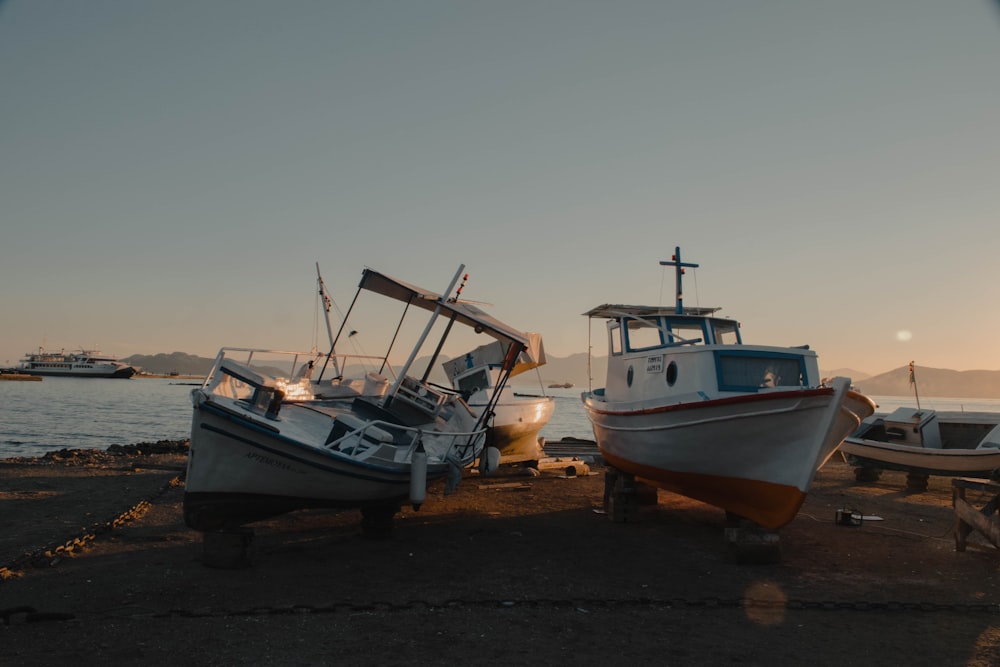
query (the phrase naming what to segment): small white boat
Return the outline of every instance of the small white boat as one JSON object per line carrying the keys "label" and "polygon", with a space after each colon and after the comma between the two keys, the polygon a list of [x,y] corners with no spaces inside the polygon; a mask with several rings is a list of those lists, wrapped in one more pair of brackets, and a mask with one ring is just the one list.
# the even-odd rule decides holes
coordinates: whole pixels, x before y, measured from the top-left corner
{"label": "small white boat", "polygon": [[[328,355],[224,347],[203,385],[191,392],[194,408],[184,500],[184,515],[187,525],[200,531],[221,531],[294,510],[315,507],[361,508],[365,532],[381,535],[391,528],[392,518],[404,501],[420,507],[429,482],[447,477],[449,489],[461,479],[462,470],[479,459],[482,472],[492,472],[499,458],[495,452],[484,452],[486,424],[483,415],[474,413],[460,395],[431,385],[426,379],[455,323],[495,338],[507,350],[497,386],[502,389],[516,360],[529,346],[529,336],[491,317],[476,306],[431,292],[366,268],[351,309],[362,293],[376,293],[407,305],[395,330],[394,343],[408,312],[432,312],[399,374],[391,379],[370,371],[357,391],[345,389],[341,398],[317,399],[317,387],[336,395],[341,383],[322,380],[322,374],[343,361],[334,353],[336,338]],[[423,376],[410,375],[416,358],[439,319],[445,327]],[[450,294],[463,272],[461,267],[444,294]],[[283,357],[287,362],[283,370],[270,360]],[[319,368],[318,379],[310,377]]]}
{"label": "small white boat", "polygon": [[15,370],[20,373],[36,376],[96,378],[115,378],[126,379],[131,377],[136,373],[136,369],[112,356],[102,354],[94,350],[79,350],[72,352],[52,352],[39,348],[37,352],[27,353]]}
{"label": "small white boat", "polygon": [[628,480],[639,480],[724,509],[728,513],[773,531],[794,519],[818,470],[876,406],[870,399],[851,389],[851,379],[839,377],[823,383],[819,376],[817,354],[806,347],[779,347],[744,344],[738,321],[714,316],[715,308],[684,308],[681,287],[683,268],[698,265],[682,262],[679,247],[672,261],[660,264],[676,267],[676,307],[603,304],[583,314],[591,318],[607,319],[608,363],[606,386],[582,393],[582,401],[593,427],[598,447],[607,464]]}
{"label": "small white boat", "polygon": [[[495,447],[500,453],[500,463],[535,462],[546,455],[539,442],[539,433],[552,417],[555,405],[554,398],[543,395],[531,395],[514,392],[512,386],[498,391],[506,360],[506,349],[495,342],[479,347],[442,365],[454,389],[460,393],[473,411],[479,414],[489,410],[487,437],[487,446]],[[545,363],[541,335],[531,332],[529,349],[520,355],[509,375],[513,377]]]}
{"label": "small white boat", "polygon": [[901,407],[888,414],[874,415],[864,420],[858,429],[844,440],[840,447],[848,463],[856,468],[855,473],[858,480],[875,481],[882,470],[901,471],[920,476],[954,476],[987,477],[1000,468],[1000,413],[939,412],[928,409]]}

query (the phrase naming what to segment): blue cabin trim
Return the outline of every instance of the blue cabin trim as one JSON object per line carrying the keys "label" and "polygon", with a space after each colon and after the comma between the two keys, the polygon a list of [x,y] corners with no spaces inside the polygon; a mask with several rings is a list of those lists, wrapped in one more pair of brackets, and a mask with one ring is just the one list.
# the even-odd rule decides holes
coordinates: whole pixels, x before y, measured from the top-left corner
{"label": "blue cabin trim", "polygon": [[714,351],[717,382],[720,391],[748,392],[756,392],[763,388],[780,387],[811,387],[813,379],[809,377],[804,354],[758,351],[728,347]]}

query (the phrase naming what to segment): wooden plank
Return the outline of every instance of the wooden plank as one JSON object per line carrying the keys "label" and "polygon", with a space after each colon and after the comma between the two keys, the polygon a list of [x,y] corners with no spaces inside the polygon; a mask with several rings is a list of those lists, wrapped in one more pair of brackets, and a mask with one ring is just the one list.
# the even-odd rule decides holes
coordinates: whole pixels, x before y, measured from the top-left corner
{"label": "wooden plank", "polygon": [[[955,498],[954,503],[954,511],[960,522],[956,530],[956,549],[964,552],[965,537],[972,531],[965,531],[962,522],[973,528],[984,536],[995,546],[1000,547],[1000,525],[993,519],[960,498]],[[960,539],[959,534],[964,532]]]}
{"label": "wooden plank", "polygon": [[960,519],[956,508],[960,502],[965,503],[965,487],[954,483],[959,480],[953,480],[953,510],[955,513],[955,524],[954,535],[957,553],[966,551],[967,537],[972,531],[972,527]]}
{"label": "wooden plank", "polygon": [[953,489],[971,489],[989,492],[1000,495],[1000,483],[989,479],[973,478],[954,478],[952,482]]}

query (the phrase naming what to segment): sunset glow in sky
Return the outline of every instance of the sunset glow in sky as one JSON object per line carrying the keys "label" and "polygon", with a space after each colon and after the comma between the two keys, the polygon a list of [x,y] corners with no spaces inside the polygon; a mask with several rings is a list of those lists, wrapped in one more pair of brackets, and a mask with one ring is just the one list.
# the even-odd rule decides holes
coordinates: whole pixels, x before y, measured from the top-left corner
{"label": "sunset glow in sky", "polygon": [[[1000,224],[1000,11],[995,2],[918,0],[728,3],[562,0],[546,2],[320,2],[8,0],[0,3],[0,313],[0,365],[9,365],[34,348],[94,348],[121,356],[179,351],[211,357],[221,345],[308,349],[316,339],[314,263],[319,261],[333,298],[345,309],[365,265],[429,289],[443,290],[460,263],[471,276],[463,294],[513,326],[543,333],[548,354],[561,357],[588,349],[588,323],[581,313],[601,303],[673,303],[673,272],[659,265],[680,245],[685,260],[701,264],[686,274],[685,305],[722,306],[721,314],[740,320],[749,343],[811,346],[825,369],[853,368],[873,375],[915,362],[922,367],[1000,370],[997,260]],[[603,335],[595,326],[596,353],[604,354]]]}

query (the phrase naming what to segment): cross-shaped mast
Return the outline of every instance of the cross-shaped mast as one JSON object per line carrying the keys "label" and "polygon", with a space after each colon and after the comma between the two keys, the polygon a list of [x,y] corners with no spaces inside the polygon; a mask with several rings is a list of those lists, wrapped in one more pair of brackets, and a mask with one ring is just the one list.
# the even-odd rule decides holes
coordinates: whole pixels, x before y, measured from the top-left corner
{"label": "cross-shaped mast", "polygon": [[676,246],[675,252],[670,261],[659,261],[660,265],[669,266],[674,266],[676,274],[676,314],[683,314],[683,305],[682,276],[684,273],[683,267],[688,267],[697,268],[699,265],[695,263],[685,263],[681,261],[681,252],[679,246]]}

